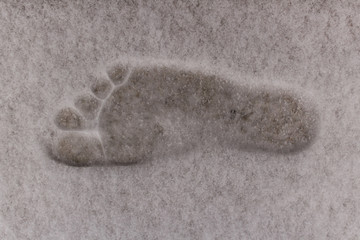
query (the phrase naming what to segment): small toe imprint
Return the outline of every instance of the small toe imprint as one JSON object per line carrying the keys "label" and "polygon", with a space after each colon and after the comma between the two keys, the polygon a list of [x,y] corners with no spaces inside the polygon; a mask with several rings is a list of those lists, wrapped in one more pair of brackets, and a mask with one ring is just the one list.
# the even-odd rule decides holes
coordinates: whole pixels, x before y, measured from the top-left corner
{"label": "small toe imprint", "polygon": [[75,105],[80,111],[87,119],[93,119],[96,117],[99,110],[100,106],[101,105],[99,100],[89,94],[79,96],[75,102]]}
{"label": "small toe imprint", "polygon": [[55,118],[55,123],[60,129],[67,130],[78,130],[83,129],[85,124],[84,121],[83,117],[76,112],[73,108],[67,107],[68,108],[64,108],[59,111]]}
{"label": "small toe imprint", "polygon": [[116,64],[118,65],[113,65],[108,67],[107,69],[107,73],[109,77],[113,82],[115,85],[119,85],[119,84],[123,83],[128,72],[128,67],[124,65],[120,64]]}
{"label": "small toe imprint", "polygon": [[105,79],[96,79],[94,83],[91,86],[91,90],[95,96],[101,99],[105,99],[109,94],[112,88],[111,82]]}

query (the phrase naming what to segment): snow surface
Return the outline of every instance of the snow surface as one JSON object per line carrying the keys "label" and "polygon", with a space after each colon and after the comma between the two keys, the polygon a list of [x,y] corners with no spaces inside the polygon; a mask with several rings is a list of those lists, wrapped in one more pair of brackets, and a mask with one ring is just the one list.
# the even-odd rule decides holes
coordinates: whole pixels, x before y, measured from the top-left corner
{"label": "snow surface", "polygon": [[[0,122],[0,239],[277,239],[360,239],[360,67],[360,5],[355,1],[265,1],[177,1],[39,1],[20,3],[13,1],[0,1]],[[54,162],[45,154],[43,141],[54,126],[53,119],[60,106],[73,104],[72,100],[80,93],[89,91],[89,76],[96,75],[108,63],[124,57],[138,58],[147,57],[195,62],[208,66],[214,66],[237,73],[239,82],[246,80],[247,84],[287,85],[311,95],[319,110],[321,131],[311,147],[294,155],[286,155],[218,149],[208,149],[156,160],[146,164],[122,167],[104,167],[74,168]]]}

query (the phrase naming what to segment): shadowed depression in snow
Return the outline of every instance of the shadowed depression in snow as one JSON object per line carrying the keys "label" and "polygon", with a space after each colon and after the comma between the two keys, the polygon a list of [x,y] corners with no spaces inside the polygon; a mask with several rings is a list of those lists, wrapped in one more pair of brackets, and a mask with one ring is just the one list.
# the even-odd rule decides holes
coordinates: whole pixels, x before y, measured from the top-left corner
{"label": "shadowed depression in snow", "polygon": [[114,164],[126,165],[151,160],[155,149],[165,148],[171,151],[188,151],[192,148],[211,145],[242,150],[255,150],[282,153],[296,152],[309,146],[316,134],[317,122],[317,115],[314,110],[293,93],[282,89],[274,90],[263,88],[251,88],[239,85],[223,77],[198,70],[186,70],[176,65],[156,64],[147,65],[126,62],[111,65],[106,70],[107,78],[96,78],[90,87],[91,93],[78,96],[74,101],[75,108],[65,106],[55,117],[55,123],[62,132],[52,138],[49,152],[54,159],[65,164],[77,166],[105,165]]}

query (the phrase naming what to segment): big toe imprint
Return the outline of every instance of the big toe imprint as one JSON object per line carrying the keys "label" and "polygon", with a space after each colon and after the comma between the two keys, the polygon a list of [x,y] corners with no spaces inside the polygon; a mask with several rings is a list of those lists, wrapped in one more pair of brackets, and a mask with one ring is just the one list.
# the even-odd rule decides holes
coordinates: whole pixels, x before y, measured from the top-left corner
{"label": "big toe imprint", "polygon": [[181,149],[187,151],[191,147],[213,144],[222,147],[286,153],[299,151],[309,146],[315,137],[318,119],[316,111],[307,103],[288,90],[272,90],[259,87],[251,88],[240,85],[219,75],[206,73],[198,70],[182,68],[181,63],[173,64],[160,64],[118,63],[106,69],[107,78],[97,78],[91,87],[92,94],[82,95],[75,100],[74,108],[66,107],[60,110],[55,118],[55,123],[62,133],[53,139],[50,151],[53,158],[68,165],[83,166],[118,164],[126,165],[152,159],[154,150],[159,148],[168,149],[168,153]]}

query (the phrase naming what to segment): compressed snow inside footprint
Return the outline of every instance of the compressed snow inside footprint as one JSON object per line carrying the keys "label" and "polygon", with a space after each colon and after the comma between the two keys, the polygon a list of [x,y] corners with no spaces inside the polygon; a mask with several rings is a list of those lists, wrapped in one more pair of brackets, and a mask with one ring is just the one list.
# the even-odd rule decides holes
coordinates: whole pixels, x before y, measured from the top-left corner
{"label": "compressed snow inside footprint", "polygon": [[[263,90],[258,92],[249,92],[247,102],[243,107],[234,114],[232,121],[241,123],[241,128],[245,133],[247,140],[246,145],[252,148],[259,148],[265,150],[279,152],[294,152],[304,148],[312,141],[316,134],[317,120],[316,114],[308,109],[295,97],[283,91],[278,92],[274,92],[267,90]],[[234,131],[231,135],[235,138],[228,143],[236,142],[234,139],[241,139],[238,132]]]}
{"label": "compressed snow inside footprint", "polygon": [[[156,146],[175,146],[183,143],[173,142],[166,142],[163,137],[181,132],[188,138],[181,140],[193,145],[215,144],[230,148],[245,149],[253,149],[280,152],[293,152],[305,148],[315,136],[316,116],[303,105],[295,97],[283,92],[276,92],[268,90],[255,90],[233,84],[216,76],[195,72],[187,72],[171,68],[161,67],[153,68],[135,68],[126,84],[114,90],[105,105],[100,117],[99,129],[104,143],[105,152],[110,159],[122,163],[136,162],[151,159],[151,154]],[[163,124],[167,122],[175,123],[172,128]]]}

